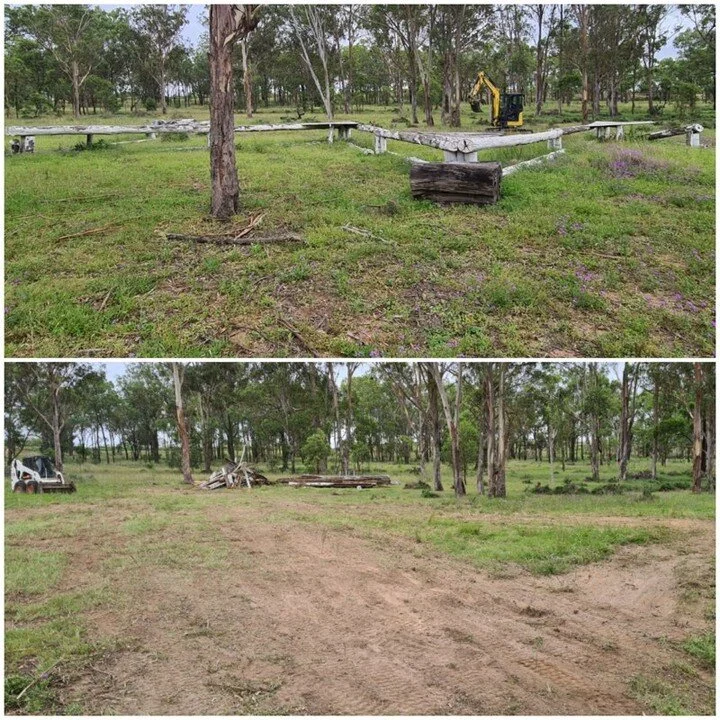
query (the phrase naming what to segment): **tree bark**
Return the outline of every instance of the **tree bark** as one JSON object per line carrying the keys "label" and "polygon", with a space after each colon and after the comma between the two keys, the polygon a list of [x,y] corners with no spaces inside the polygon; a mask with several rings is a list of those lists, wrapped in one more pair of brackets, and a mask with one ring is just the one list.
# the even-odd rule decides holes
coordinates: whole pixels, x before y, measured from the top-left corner
{"label": "tree bark", "polygon": [[702,364],[695,362],[694,367],[695,395],[695,401],[693,411],[693,482],[692,491],[695,493],[702,491],[702,416],[703,394],[703,371]]}
{"label": "tree bark", "polygon": [[72,76],[71,80],[73,96],[73,112],[74,118],[79,119],[80,117],[80,83],[78,62],[75,60],[72,61]]}
{"label": "tree bark", "polygon": [[441,432],[440,417],[439,396],[433,379],[430,375],[428,379],[428,392],[431,421],[432,449],[433,467],[433,483],[435,491],[443,491],[443,487],[441,479]]}
{"label": "tree bark", "polygon": [[191,471],[189,436],[186,421],[183,402],[182,389],[184,370],[183,366],[178,363],[172,363],[177,422],[178,430],[181,446],[181,465],[184,482],[192,485],[194,482]]}
{"label": "tree bark", "polygon": [[210,102],[210,144],[211,166],[212,202],[211,214],[218,219],[227,220],[239,210],[239,184],[235,160],[232,43],[225,40],[233,34],[234,24],[231,6],[221,5],[210,5],[210,71],[211,79]]}
{"label": "tree bark", "polygon": [[443,384],[441,372],[438,363],[428,363],[443,409],[451,441],[451,456],[455,493],[456,497],[464,496],[466,492],[465,484],[462,475],[461,459],[460,455],[458,422],[459,418],[459,401],[462,390],[462,364],[459,362],[458,381],[458,387],[456,393],[456,405],[454,411],[451,407],[447,393]]}
{"label": "tree bark", "polygon": [[253,113],[252,77],[248,59],[248,39],[243,37],[241,44],[243,71],[243,78],[246,109],[246,114],[249,119],[252,119]]}
{"label": "tree bark", "polygon": [[489,495],[492,497],[506,497],[506,432],[504,402],[504,382],[505,368],[503,363],[499,363],[498,379],[497,410],[497,446],[494,453],[494,460],[492,468],[492,473],[489,485]]}
{"label": "tree bark", "polygon": [[659,422],[659,384],[657,376],[654,378],[653,397],[653,433],[652,444],[651,467],[651,477],[653,480],[657,479],[657,470]]}
{"label": "tree bark", "polygon": [[210,8],[210,142],[212,196],[211,215],[219,220],[227,220],[239,210],[239,184],[235,158],[234,129],[234,103],[232,53],[234,41],[245,38],[257,23],[253,18],[256,5],[216,5],[212,4]]}

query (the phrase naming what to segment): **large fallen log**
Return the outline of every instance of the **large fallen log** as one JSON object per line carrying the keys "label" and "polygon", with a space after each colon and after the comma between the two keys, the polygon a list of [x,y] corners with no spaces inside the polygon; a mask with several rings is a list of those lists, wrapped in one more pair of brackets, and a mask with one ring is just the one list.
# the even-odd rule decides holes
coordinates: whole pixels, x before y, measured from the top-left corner
{"label": "large fallen log", "polygon": [[685,135],[689,133],[699,133],[703,131],[703,126],[698,124],[694,124],[683,127],[676,127],[654,132],[648,135],[648,140],[657,140],[681,135]]}
{"label": "large fallen log", "polygon": [[577,133],[589,131],[593,129],[588,125],[578,125],[576,126],[562,126],[560,129],[562,130],[563,136]]}
{"label": "large fallen log", "polygon": [[324,488],[369,488],[390,485],[392,479],[387,475],[311,475],[306,474],[302,475],[279,479],[278,483],[286,484],[292,486],[302,486]]}
{"label": "large fallen log", "polygon": [[410,171],[411,192],[415,199],[425,199],[441,203],[495,204],[499,199],[502,174],[502,168],[500,162],[483,162],[481,163],[436,163],[412,164]]}
{"label": "large fallen log", "polygon": [[547,162],[555,159],[566,152],[563,148],[554,152],[530,160],[519,162],[513,165],[503,168],[502,173],[502,178],[512,174],[521,169],[540,166]]}
{"label": "large fallen log", "polygon": [[466,154],[481,150],[517,146],[562,138],[563,131],[560,127],[537,133],[502,135],[498,135],[494,133],[457,133],[397,131],[366,124],[359,123],[356,129],[372,133],[378,138],[397,140],[426,146],[447,151]]}

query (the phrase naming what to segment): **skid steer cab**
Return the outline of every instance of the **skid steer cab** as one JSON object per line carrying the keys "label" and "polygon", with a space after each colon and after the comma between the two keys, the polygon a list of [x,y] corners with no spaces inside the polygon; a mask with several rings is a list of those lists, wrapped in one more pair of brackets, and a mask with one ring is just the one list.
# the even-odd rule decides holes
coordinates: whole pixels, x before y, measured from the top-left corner
{"label": "skid steer cab", "polygon": [[74,483],[66,481],[62,473],[56,470],[50,459],[44,456],[23,457],[22,461],[16,458],[11,462],[11,486],[13,492],[36,494],[36,493],[51,492],[71,493],[77,491]]}

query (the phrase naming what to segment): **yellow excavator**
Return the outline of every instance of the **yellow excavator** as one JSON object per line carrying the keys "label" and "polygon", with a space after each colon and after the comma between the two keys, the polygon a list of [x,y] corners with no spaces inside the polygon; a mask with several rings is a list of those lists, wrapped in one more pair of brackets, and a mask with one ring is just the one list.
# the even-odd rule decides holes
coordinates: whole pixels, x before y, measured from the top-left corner
{"label": "yellow excavator", "polygon": [[491,99],[490,107],[491,113],[491,125],[496,129],[519,128],[523,126],[524,94],[502,92],[484,71],[480,71],[468,98],[471,107],[474,112],[479,112],[481,108],[481,93],[485,87],[489,91]]}

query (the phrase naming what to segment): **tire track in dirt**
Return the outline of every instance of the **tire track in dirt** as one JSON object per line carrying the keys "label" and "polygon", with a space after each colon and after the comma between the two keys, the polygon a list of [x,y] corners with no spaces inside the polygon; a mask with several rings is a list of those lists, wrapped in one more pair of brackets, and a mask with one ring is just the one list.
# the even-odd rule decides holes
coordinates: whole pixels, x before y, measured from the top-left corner
{"label": "tire track in dirt", "polygon": [[[668,650],[653,638],[687,635],[687,627],[678,629],[676,565],[681,562],[707,562],[703,552],[681,556],[668,545],[623,548],[609,561],[581,567],[559,577],[492,578],[466,564],[395,537],[384,544],[302,523],[275,525],[251,516],[251,508],[222,509],[218,529],[230,549],[227,568],[184,573],[164,567],[129,567],[114,578],[118,590],[132,599],[129,604],[90,613],[99,637],[134,638],[135,647],[109,655],[94,666],[105,674],[100,684],[95,673],[79,679],[68,692],[92,712],[131,714],[233,714],[238,713],[351,714],[639,714],[643,709],[625,694],[627,678],[667,659]],[[713,534],[713,524],[706,524],[702,548]],[[248,686],[257,690],[248,696],[236,689]],[[92,552],[87,542],[81,552]]]}

